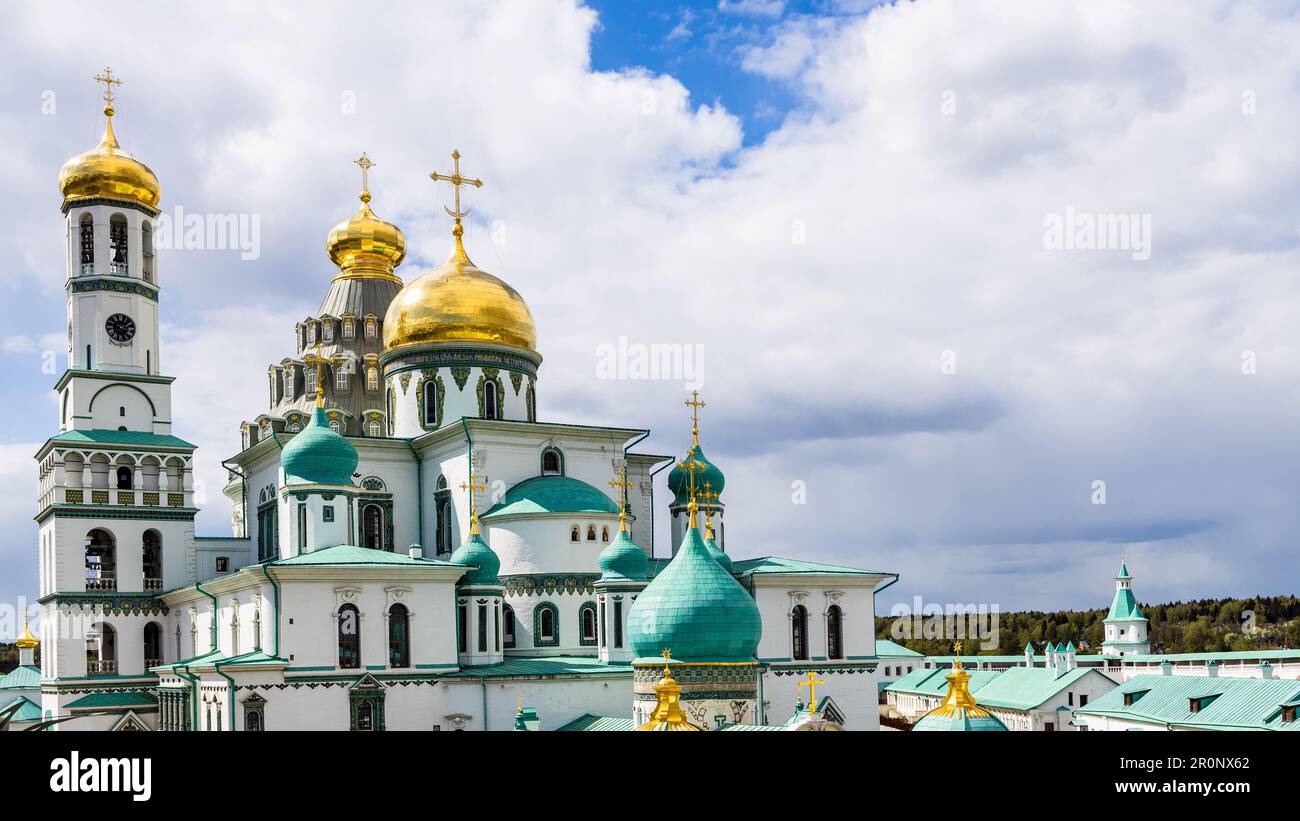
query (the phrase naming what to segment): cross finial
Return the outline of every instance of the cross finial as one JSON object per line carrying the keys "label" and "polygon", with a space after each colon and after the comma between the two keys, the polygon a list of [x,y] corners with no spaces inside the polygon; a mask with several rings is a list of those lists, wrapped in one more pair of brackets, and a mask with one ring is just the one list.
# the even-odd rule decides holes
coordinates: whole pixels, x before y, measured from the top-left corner
{"label": "cross finial", "polygon": [[364,151],[361,156],[352,162],[360,167],[362,175],[362,189],[360,197],[362,201],[368,203],[370,199],[370,194],[368,184],[368,171],[376,164],[369,159]]}
{"label": "cross finial", "polygon": [[477,493],[486,491],[486,485],[478,483],[479,477],[471,469],[466,482],[460,485],[461,489],[469,491],[470,523],[471,521],[470,535],[476,535],[480,533],[477,513],[476,496]]}
{"label": "cross finial", "polygon": [[113,90],[113,86],[122,84],[121,80],[113,76],[111,68],[105,67],[103,74],[94,76],[95,81],[104,84],[103,98],[105,105],[105,113],[112,117],[113,109],[112,103],[116,99]]}
{"label": "cross finial", "polygon": [[516,700],[518,707],[517,712],[522,715],[523,709],[524,696],[521,692],[517,694]]}
{"label": "cross finial", "polygon": [[460,202],[461,187],[467,185],[477,188],[482,187],[483,183],[481,179],[465,177],[461,174],[459,160],[461,156],[459,150],[453,150],[451,155],[453,160],[453,168],[451,174],[442,174],[435,171],[430,174],[430,178],[436,181],[445,181],[452,184],[454,192],[454,209],[447,209],[444,205],[444,209],[454,220],[453,235],[459,240],[463,233],[462,218],[469,213],[468,209],[462,211]]}
{"label": "cross finial", "polygon": [[688,472],[689,503],[688,508],[689,517],[688,528],[698,528],[697,518],[698,506],[696,498],[697,494],[695,480],[695,473],[706,468],[708,463],[698,462],[695,458],[695,448],[691,449],[686,460],[678,463],[678,467]]}
{"label": "cross finial", "polygon": [[693,446],[699,446],[699,437],[698,414],[699,408],[703,407],[707,404],[699,400],[699,390],[693,390],[691,399],[685,400],[684,404],[691,408],[691,413],[693,425]]}
{"label": "cross finial", "polygon": [[827,683],[823,680],[817,679],[814,671],[808,671],[806,680],[799,682],[798,687],[807,687],[809,691],[808,712],[816,712],[815,687]]}
{"label": "cross finial", "polygon": [[671,652],[669,648],[666,647],[661,651],[661,655],[664,661],[664,676],[669,678],[670,671],[669,664],[671,660]]}
{"label": "cross finial", "polygon": [[713,501],[720,495],[711,491],[711,482],[705,479],[703,496],[705,503],[706,525],[706,539],[710,539],[714,538],[712,522]]}
{"label": "cross finial", "polygon": [[621,498],[619,519],[620,517],[620,532],[627,533],[626,519],[627,521],[627,489],[635,486],[635,482],[627,482],[626,467],[621,467],[619,471],[619,479],[609,481],[610,486],[619,489]]}
{"label": "cross finial", "polygon": [[323,408],[324,404],[324,394],[321,369],[321,366],[324,360],[320,353],[321,345],[319,341],[316,341],[314,349],[314,356],[310,357],[309,361],[315,365],[316,385],[316,408]]}

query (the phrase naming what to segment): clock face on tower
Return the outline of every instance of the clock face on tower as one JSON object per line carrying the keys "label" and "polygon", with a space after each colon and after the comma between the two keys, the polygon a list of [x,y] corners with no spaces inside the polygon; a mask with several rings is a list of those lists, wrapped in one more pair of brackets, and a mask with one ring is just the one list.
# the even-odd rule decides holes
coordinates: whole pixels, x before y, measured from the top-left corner
{"label": "clock face on tower", "polygon": [[105,329],[108,336],[114,343],[125,344],[131,341],[135,334],[136,328],[134,321],[127,315],[120,313],[116,313],[109,316],[105,323]]}

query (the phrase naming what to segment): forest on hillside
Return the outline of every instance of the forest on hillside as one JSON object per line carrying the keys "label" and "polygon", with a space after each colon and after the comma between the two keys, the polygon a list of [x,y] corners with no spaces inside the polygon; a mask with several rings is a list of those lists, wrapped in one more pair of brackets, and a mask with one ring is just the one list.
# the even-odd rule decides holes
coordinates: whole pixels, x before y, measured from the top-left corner
{"label": "forest on hillside", "polygon": [[[1139,603],[1150,624],[1149,635],[1153,653],[1209,652],[1279,648],[1300,648],[1300,598],[1292,596],[1233,599],[1207,599],[1159,604]],[[1041,612],[1037,611],[998,613],[997,649],[979,649],[981,655],[1022,655],[1027,642],[1032,642],[1039,655],[1046,643],[1074,643],[1080,654],[1099,652],[1107,608],[1079,611]],[[928,629],[919,637],[893,631],[894,617],[877,617],[877,638],[888,638],[925,655],[951,655],[953,642],[949,639],[927,638],[935,633]],[[978,639],[963,641],[964,654],[977,654]],[[945,617],[943,636],[957,635],[952,617]]]}

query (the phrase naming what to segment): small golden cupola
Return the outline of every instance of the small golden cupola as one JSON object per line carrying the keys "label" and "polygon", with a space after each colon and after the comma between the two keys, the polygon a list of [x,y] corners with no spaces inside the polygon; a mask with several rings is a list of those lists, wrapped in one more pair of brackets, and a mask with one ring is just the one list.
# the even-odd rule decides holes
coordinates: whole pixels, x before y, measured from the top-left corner
{"label": "small golden cupola", "polygon": [[334,279],[363,279],[367,278],[386,279],[401,284],[401,279],[393,272],[406,256],[406,238],[397,226],[376,216],[370,205],[372,197],[368,187],[368,172],[375,164],[364,153],[354,162],[362,169],[362,189],[359,195],[362,206],[354,215],[334,226],[327,235],[326,250],[330,258],[341,270]]}
{"label": "small golden cupola", "polygon": [[95,79],[105,85],[104,100],[105,129],[99,144],[93,149],[68,160],[60,170],[59,181],[64,213],[72,204],[97,200],[112,200],[129,202],[143,206],[151,212],[156,212],[160,199],[160,188],[157,178],[148,166],[121,150],[113,128],[113,118],[115,114],[113,86],[122,83],[108,68]]}
{"label": "small golden cupola", "polygon": [[455,191],[455,208],[446,210],[453,219],[454,248],[446,263],[410,282],[391,303],[384,321],[384,346],[387,351],[413,346],[442,343],[487,343],[536,353],[536,331],[532,315],[522,296],[512,286],[473,265],[464,248],[462,219],[469,211],[461,209],[460,190],[462,186],[482,187],[483,181],[462,176],[459,165],[460,153],[453,150],[453,173],[447,174],[431,173],[432,180],[451,182]]}

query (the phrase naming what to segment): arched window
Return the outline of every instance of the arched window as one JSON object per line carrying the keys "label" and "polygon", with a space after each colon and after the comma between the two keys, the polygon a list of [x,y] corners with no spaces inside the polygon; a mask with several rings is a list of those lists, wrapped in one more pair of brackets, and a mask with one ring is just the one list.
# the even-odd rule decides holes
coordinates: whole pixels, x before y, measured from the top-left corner
{"label": "arched window", "polygon": [[103,622],[94,626],[86,635],[87,674],[92,676],[105,675],[116,675],[118,671],[116,655],[116,634],[113,627]]}
{"label": "arched window", "polygon": [[343,327],[343,335],[345,339],[352,339],[355,335],[355,324],[354,320],[349,318],[344,320]]}
{"label": "arched window", "polygon": [[428,427],[438,427],[438,387],[436,381],[429,379],[424,382],[423,403],[423,426]]}
{"label": "arched window", "polygon": [[375,319],[370,318],[365,321],[365,335],[367,340],[373,340],[377,338],[377,324]]}
{"label": "arched window", "polygon": [[508,604],[503,604],[502,614],[503,624],[503,645],[505,649],[510,649],[516,647],[516,641],[515,637],[516,629],[516,623],[515,614],[512,607]]}
{"label": "arched window", "polygon": [[129,490],[133,488],[132,479],[132,472],[129,466],[119,466],[116,472],[117,488],[121,490]]}
{"label": "arched window", "polygon": [[597,610],[595,602],[586,602],[581,607],[579,612],[580,626],[580,645],[595,645],[597,640]]}
{"label": "arched window", "polygon": [[379,373],[377,367],[373,366],[368,366],[366,373],[366,390],[371,391],[379,391]]}
{"label": "arched window", "polygon": [[435,539],[436,555],[442,555],[452,552],[451,509],[451,496],[445,476],[439,476],[436,486],[435,497]]}
{"label": "arched window", "polygon": [[491,420],[498,419],[498,404],[497,385],[491,380],[487,380],[484,385],[484,418]]}
{"label": "arched window", "polygon": [[154,529],[144,531],[142,542],[143,554],[143,590],[148,591],[156,591],[161,590],[163,577],[162,572],[162,540],[160,532]]}
{"label": "arched window", "polygon": [[109,247],[110,253],[110,273],[124,276],[129,274],[128,264],[127,223],[125,217],[120,214],[114,214],[110,219]]}
{"label": "arched window", "polygon": [[558,622],[558,609],[552,603],[546,602],[538,605],[535,610],[534,645],[539,647],[548,646],[555,646],[559,645]]}
{"label": "arched window", "polygon": [[359,669],[361,664],[360,641],[360,617],[358,608],[351,604],[344,604],[338,610],[338,667],[345,669]]}
{"label": "arched window", "polygon": [[384,531],[383,510],[379,504],[369,504],[364,507],[362,514],[363,522],[363,539],[365,547],[377,550],[384,550]]}
{"label": "arched window", "polygon": [[571,542],[578,543],[581,539],[580,534],[580,530],[579,526],[575,524],[571,528]]}
{"label": "arched window", "polygon": [[341,424],[340,420],[336,419],[331,419],[329,422],[329,426],[332,431],[341,435]]}
{"label": "arched window", "polygon": [[142,233],[141,237],[142,243],[143,277],[147,282],[153,283],[154,279],[154,272],[153,261],[154,257],[151,225],[146,221],[142,223]]}
{"label": "arched window", "polygon": [[601,542],[608,543],[610,539],[609,530],[609,526],[603,526],[601,533]]}
{"label": "arched window", "polygon": [[93,271],[95,258],[94,245],[93,219],[91,214],[85,212],[80,219],[80,273],[89,273]]}
{"label": "arched window", "polygon": [[587,528],[587,541],[596,541],[596,532],[594,524],[589,524]]}
{"label": "arched window", "polygon": [[802,605],[796,605],[791,612],[792,634],[792,657],[797,660],[805,660],[809,659],[808,646],[808,618],[807,609]]}
{"label": "arched window", "polygon": [[146,672],[151,668],[163,664],[162,626],[156,622],[150,622],[144,626],[143,634],[144,654],[145,658],[144,663]]}
{"label": "arched window", "polygon": [[295,420],[290,423],[288,428],[289,432],[293,433],[300,432],[301,428],[301,423]]}
{"label": "arched window", "polygon": [[317,336],[317,331],[315,322],[309,322],[307,326],[308,342],[310,344],[315,343]]}
{"label": "arched window", "polygon": [[359,702],[357,706],[356,715],[356,730],[361,731],[374,731],[374,717],[375,709],[373,700],[366,699]]}
{"label": "arched window", "polygon": [[329,343],[333,341],[334,331],[332,320],[322,320],[322,336],[323,342]]}
{"label": "arched window", "polygon": [[245,730],[251,732],[259,732],[263,731],[262,711],[259,709],[248,709],[245,714]]}
{"label": "arched window", "polygon": [[102,529],[95,529],[89,532],[84,542],[85,554],[85,590],[90,591],[113,591],[117,589],[115,570],[115,537],[109,532]]}
{"label": "arched window", "polygon": [[306,392],[309,394],[315,394],[316,390],[317,380],[316,370],[312,369],[308,369],[305,374],[306,386]]}
{"label": "arched window", "polygon": [[381,438],[383,434],[382,423],[377,419],[372,419],[368,424],[369,436],[372,438]]}
{"label": "arched window", "polygon": [[389,652],[389,666],[395,668],[405,668],[410,666],[409,612],[405,606],[399,603],[395,603],[389,608],[388,630]]}
{"label": "arched window", "polygon": [[348,373],[346,364],[341,364],[335,367],[335,391],[348,391]]}
{"label": "arched window", "polygon": [[548,448],[542,452],[541,474],[545,476],[550,475],[562,475],[564,471],[562,452],[555,448]]}
{"label": "arched window", "polygon": [[831,605],[827,611],[827,654],[829,659],[843,659],[842,623],[842,609],[837,605]]}

